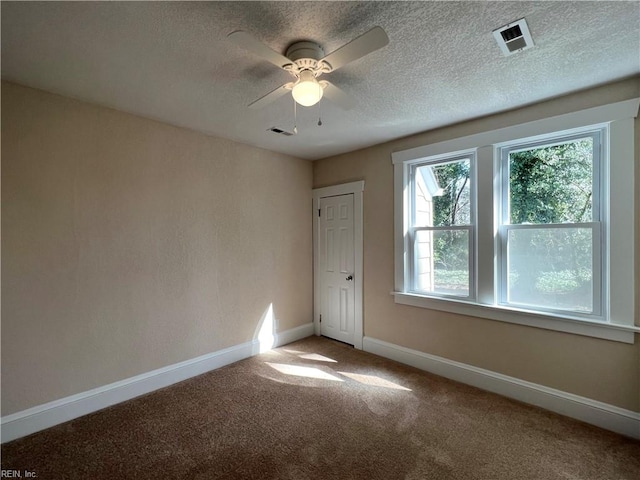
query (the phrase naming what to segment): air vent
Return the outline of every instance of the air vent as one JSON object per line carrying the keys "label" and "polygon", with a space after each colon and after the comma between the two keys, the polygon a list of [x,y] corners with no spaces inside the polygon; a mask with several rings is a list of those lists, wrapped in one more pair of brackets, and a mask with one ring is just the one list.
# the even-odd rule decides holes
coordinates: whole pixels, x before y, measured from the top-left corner
{"label": "air vent", "polygon": [[267,130],[269,131],[286,136],[291,136],[294,134],[276,127],[272,127]]}
{"label": "air vent", "polygon": [[493,34],[504,55],[508,56],[534,46],[532,38],[525,19],[521,19],[499,28],[493,31]]}

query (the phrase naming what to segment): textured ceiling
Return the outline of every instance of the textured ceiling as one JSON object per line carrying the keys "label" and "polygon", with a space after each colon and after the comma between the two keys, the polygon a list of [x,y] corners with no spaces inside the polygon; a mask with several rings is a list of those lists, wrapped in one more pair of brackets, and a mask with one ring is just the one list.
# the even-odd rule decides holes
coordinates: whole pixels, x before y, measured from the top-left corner
{"label": "textured ceiling", "polygon": [[[316,159],[368,146],[414,133],[505,110],[640,73],[640,1],[554,2],[44,2],[1,2],[2,75],[4,79],[219,136],[308,159]],[[232,44],[225,36],[235,30],[246,30],[282,54],[293,41],[305,39],[319,43],[329,53],[377,25],[385,29],[390,39],[389,45],[325,77],[348,93],[357,103],[355,109],[345,112],[325,99],[318,106],[298,109],[298,135],[287,137],[266,131],[272,125],[290,131],[293,127],[293,104],[289,95],[258,111],[245,106],[290,79],[288,73]],[[491,31],[525,16],[536,46],[510,57],[503,57]],[[316,125],[321,112],[323,126]]]}

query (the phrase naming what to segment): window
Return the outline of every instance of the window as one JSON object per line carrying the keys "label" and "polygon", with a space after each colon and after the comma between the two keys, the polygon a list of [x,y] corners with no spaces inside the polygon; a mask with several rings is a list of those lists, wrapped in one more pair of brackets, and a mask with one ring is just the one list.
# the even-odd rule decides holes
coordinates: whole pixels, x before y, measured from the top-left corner
{"label": "window", "polygon": [[394,153],[395,190],[395,299],[398,303],[632,343],[639,329],[634,323],[634,127],[640,99],[635,99]]}
{"label": "window", "polygon": [[570,312],[578,316],[600,318],[602,314],[602,285],[603,237],[601,208],[607,204],[601,201],[600,186],[601,145],[606,128],[565,137],[554,138],[533,143],[515,143],[500,148],[501,212],[498,232],[500,247],[498,251],[500,264],[499,281],[501,304],[552,312]]}
{"label": "window", "polygon": [[431,160],[411,166],[411,225],[409,229],[409,255],[414,260],[410,263],[412,291],[439,296],[448,296],[468,298],[473,296],[472,280],[473,264],[472,260],[473,244],[473,221],[474,216],[471,173],[474,166],[474,153],[468,155]]}

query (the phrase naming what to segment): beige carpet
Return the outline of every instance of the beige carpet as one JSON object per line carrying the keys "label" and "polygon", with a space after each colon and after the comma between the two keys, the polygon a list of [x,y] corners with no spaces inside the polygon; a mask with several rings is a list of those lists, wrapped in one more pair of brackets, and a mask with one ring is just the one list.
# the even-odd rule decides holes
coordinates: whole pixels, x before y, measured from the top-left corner
{"label": "beige carpet", "polygon": [[35,471],[38,480],[201,479],[444,479],[479,480],[501,479],[640,480],[640,442],[356,350],[325,338],[312,337],[275,350],[2,446],[2,468]]}

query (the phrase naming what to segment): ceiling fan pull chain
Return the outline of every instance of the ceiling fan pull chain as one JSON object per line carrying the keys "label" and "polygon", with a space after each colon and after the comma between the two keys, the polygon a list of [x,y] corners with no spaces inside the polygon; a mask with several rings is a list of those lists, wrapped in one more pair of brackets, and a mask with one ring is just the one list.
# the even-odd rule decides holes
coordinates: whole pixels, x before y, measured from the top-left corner
{"label": "ceiling fan pull chain", "polygon": [[[318,102],[319,112],[319,117],[317,125],[320,126],[322,126],[322,122],[321,118],[322,112],[321,102]],[[320,84],[318,84],[318,89],[321,90],[322,88]]]}
{"label": "ceiling fan pull chain", "polygon": [[295,134],[299,133],[297,131],[297,103],[294,98],[293,102],[294,106],[294,122],[293,133]]}

